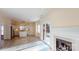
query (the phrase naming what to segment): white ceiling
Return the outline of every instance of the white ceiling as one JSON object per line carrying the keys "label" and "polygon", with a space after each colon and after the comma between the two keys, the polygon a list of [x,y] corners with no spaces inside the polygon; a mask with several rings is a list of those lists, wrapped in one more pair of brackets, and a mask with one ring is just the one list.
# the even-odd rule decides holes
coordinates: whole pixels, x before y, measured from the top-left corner
{"label": "white ceiling", "polygon": [[28,21],[26,20],[31,21],[36,21],[40,19],[40,17],[42,17],[46,15],[49,11],[51,9],[43,8],[2,8],[4,9],[0,9],[2,11],[10,17],[13,18],[14,17],[19,19],[20,20],[21,20]]}

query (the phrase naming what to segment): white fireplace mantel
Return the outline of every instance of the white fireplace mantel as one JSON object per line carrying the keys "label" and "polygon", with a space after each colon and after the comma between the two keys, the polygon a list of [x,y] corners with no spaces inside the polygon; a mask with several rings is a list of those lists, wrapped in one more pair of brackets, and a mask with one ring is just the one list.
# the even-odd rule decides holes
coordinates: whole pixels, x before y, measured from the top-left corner
{"label": "white fireplace mantel", "polygon": [[71,42],[72,42],[72,51],[79,51],[79,35],[77,34],[70,34],[72,35],[68,34],[57,34],[56,33],[55,38],[57,38]]}

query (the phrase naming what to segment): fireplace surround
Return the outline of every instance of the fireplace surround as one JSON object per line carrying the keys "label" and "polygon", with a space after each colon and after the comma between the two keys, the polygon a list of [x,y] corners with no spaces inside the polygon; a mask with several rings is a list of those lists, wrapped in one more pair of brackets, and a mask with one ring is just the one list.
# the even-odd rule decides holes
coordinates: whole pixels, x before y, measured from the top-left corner
{"label": "fireplace surround", "polygon": [[59,38],[56,38],[56,51],[72,51],[72,42],[67,41]]}

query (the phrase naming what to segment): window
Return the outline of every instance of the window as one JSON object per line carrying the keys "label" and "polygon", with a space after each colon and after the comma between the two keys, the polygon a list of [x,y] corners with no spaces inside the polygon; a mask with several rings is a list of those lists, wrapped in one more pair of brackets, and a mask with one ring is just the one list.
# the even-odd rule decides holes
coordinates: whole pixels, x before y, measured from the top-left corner
{"label": "window", "polygon": [[1,35],[4,35],[4,26],[2,24],[1,29]]}
{"label": "window", "polygon": [[20,26],[20,28],[19,26],[20,30],[28,30],[29,27],[27,26]]}
{"label": "window", "polygon": [[25,26],[20,26],[20,30],[25,30]]}
{"label": "window", "polygon": [[40,25],[38,24],[36,24],[36,32],[39,33],[40,33]]}

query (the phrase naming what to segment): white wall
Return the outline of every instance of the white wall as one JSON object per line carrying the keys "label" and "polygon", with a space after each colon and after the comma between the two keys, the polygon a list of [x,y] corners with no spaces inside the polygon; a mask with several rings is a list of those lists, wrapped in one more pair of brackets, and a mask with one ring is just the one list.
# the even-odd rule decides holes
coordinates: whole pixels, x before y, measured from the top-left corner
{"label": "white wall", "polygon": [[11,37],[10,26],[4,25],[4,39],[11,39]]}

